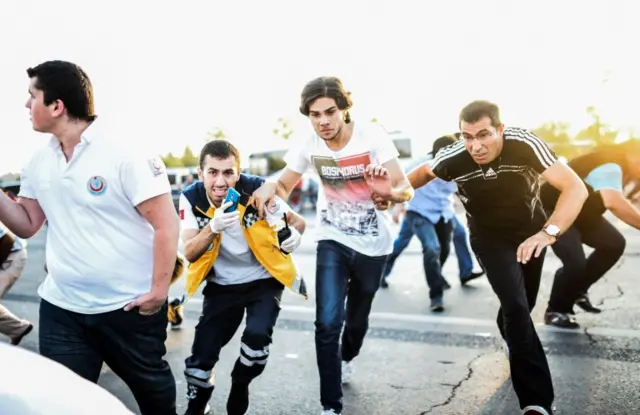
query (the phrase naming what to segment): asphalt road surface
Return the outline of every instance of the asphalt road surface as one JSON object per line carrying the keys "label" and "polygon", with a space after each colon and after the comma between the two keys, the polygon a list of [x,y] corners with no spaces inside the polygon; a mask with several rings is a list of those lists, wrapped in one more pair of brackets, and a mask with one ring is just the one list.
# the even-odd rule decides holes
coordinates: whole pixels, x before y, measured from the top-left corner
{"label": "asphalt road surface", "polygon": [[[445,276],[453,287],[445,293],[445,313],[430,314],[427,288],[422,268],[420,243],[415,238],[408,250],[399,258],[389,281],[391,287],[378,291],[370,321],[370,329],[360,356],[356,359],[357,371],[352,381],[345,389],[345,415],[428,414],[518,414],[518,405],[510,382],[508,364],[494,323],[498,302],[485,277],[463,288],[459,286],[457,265],[453,251],[445,267]],[[578,311],[577,318],[583,328],[573,331],[551,328],[541,323],[552,280],[553,272],[560,262],[550,253],[547,257],[543,281],[533,317],[548,355],[556,391],[556,413],[560,415],[593,414],[640,414],[640,232],[620,225],[628,240],[625,256],[608,275],[590,291],[592,301],[606,310],[601,315],[591,315]],[[311,292],[308,301],[286,291],[272,347],[270,360],[263,375],[251,385],[251,414],[286,415],[320,414],[319,385],[314,344],[314,292],[315,248],[310,227],[308,235],[296,254],[296,259],[303,270]],[[27,270],[2,302],[20,316],[37,322],[38,304],[37,287],[44,278],[43,264],[45,235],[44,231],[29,241]],[[167,357],[176,375],[179,413],[183,413],[186,405],[183,363],[189,352],[202,301],[199,295],[188,302],[183,330],[168,332]],[[216,372],[216,388],[211,402],[216,414],[224,413],[232,368],[239,351],[241,328],[237,335],[223,351]],[[138,409],[127,387],[106,366],[99,382],[138,413]],[[37,323],[35,330],[22,343],[22,347],[37,350]],[[171,288],[173,293],[180,293],[182,288],[179,283]],[[99,413],[99,408],[92,408],[88,413]]]}

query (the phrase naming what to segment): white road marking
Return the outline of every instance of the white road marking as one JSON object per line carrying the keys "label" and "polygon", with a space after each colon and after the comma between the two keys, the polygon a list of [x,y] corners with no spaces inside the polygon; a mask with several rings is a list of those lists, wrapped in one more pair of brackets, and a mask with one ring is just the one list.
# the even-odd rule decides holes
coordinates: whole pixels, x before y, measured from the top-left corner
{"label": "white road marking", "polygon": [[[441,327],[446,325],[457,326],[484,327],[496,328],[496,324],[495,320],[444,316],[436,316],[417,314],[385,312],[371,312],[370,316],[370,320],[375,321],[382,321],[415,323],[436,324]],[[608,337],[617,337],[640,338],[640,330],[627,329],[621,328],[595,327],[591,327],[587,328],[589,335],[594,335]],[[288,313],[315,316],[315,308],[306,306],[282,305],[281,311]],[[536,328],[539,333],[583,333],[583,330],[568,330],[546,325],[542,323],[537,323]],[[485,332],[474,332],[474,335],[481,337],[491,337],[493,334]],[[201,304],[203,299],[197,298],[191,298],[188,303],[194,303]]]}

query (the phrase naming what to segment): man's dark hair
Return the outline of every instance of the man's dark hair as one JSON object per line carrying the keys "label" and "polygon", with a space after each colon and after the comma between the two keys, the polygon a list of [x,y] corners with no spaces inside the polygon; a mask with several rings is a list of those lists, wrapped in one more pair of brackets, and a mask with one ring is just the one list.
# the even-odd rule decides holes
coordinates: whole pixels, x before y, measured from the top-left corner
{"label": "man's dark hair", "polygon": [[[350,93],[345,88],[341,80],[336,77],[319,77],[307,83],[303,89],[301,96],[300,112],[305,116],[309,116],[309,108],[317,99],[326,97],[334,99],[339,110],[343,111],[348,110],[352,107],[353,103],[350,97]],[[348,124],[350,121],[349,112],[345,116],[345,120]]]}
{"label": "man's dark hair", "polygon": [[57,100],[62,101],[70,119],[92,122],[97,118],[94,112],[94,97],[93,88],[90,80],[86,73],[77,65],[66,61],[55,60],[53,61],[48,61],[27,69],[28,78],[36,78],[34,86],[43,92],[44,105],[48,105]]}
{"label": "man's dark hair", "polygon": [[478,100],[470,103],[461,110],[459,117],[459,125],[461,122],[474,123],[485,117],[489,117],[491,121],[491,125],[494,127],[498,127],[501,125],[499,109],[497,105],[491,102],[482,100]]}
{"label": "man's dark hair", "polygon": [[434,141],[432,149],[432,154],[435,158],[435,156],[441,149],[446,147],[458,141],[458,138],[454,135],[447,135],[438,138]]}
{"label": "man's dark hair", "polygon": [[205,144],[201,151],[199,162],[201,168],[204,168],[204,160],[207,155],[217,159],[226,159],[234,155],[236,162],[236,168],[240,171],[240,153],[236,147],[228,141],[223,139],[215,139]]}

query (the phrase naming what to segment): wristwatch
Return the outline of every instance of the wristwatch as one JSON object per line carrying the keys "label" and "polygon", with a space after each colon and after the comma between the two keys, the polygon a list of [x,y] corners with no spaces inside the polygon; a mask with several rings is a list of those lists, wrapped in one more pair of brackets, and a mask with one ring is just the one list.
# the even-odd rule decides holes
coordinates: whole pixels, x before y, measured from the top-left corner
{"label": "wristwatch", "polygon": [[559,236],[560,232],[560,228],[555,225],[549,224],[551,225],[548,225],[542,230],[550,236],[554,237],[557,240]]}

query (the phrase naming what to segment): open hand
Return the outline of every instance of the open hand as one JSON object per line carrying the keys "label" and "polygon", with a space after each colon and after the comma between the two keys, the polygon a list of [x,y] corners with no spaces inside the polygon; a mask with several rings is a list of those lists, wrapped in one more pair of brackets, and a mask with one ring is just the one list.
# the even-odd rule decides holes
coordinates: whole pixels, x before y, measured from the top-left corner
{"label": "open hand", "polygon": [[517,259],[519,263],[526,264],[531,259],[532,255],[536,258],[538,258],[544,249],[556,242],[556,238],[547,234],[546,232],[540,231],[523,242],[517,249]]}

